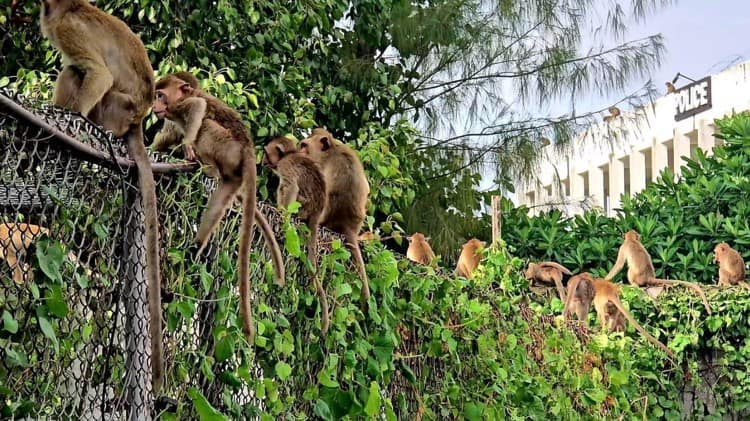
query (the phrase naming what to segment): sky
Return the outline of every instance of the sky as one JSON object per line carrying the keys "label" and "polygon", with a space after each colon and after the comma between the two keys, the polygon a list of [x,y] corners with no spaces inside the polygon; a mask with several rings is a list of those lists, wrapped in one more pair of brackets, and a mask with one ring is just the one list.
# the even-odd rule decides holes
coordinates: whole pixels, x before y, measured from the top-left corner
{"label": "sky", "polygon": [[[642,24],[631,24],[626,39],[637,39],[658,33],[664,36],[666,51],[662,65],[654,71],[651,77],[657,89],[664,90],[664,82],[669,81],[679,72],[695,80],[721,71],[732,64],[750,59],[750,0],[678,0],[676,3],[648,16]],[[638,80],[631,85],[631,91],[643,85],[646,80]],[[679,87],[690,82],[681,78],[675,85]]]}

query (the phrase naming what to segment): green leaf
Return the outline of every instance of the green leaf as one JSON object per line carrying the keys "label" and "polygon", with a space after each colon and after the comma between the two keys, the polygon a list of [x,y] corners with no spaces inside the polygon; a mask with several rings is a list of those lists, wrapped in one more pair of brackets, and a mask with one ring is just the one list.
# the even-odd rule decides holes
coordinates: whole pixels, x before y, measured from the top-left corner
{"label": "green leaf", "polygon": [[365,406],[364,411],[368,416],[373,417],[378,414],[380,406],[381,398],[379,391],[379,387],[377,382],[372,381],[370,385],[368,398]]}
{"label": "green leaf", "polygon": [[189,388],[187,393],[191,400],[195,409],[198,414],[201,421],[230,421],[227,417],[211,406],[210,404],[203,394],[195,387]]}
{"label": "green leaf", "polygon": [[282,381],[287,379],[291,373],[292,371],[292,367],[288,364],[287,363],[282,361],[278,361],[275,366],[275,370],[277,375]]}
{"label": "green leaf", "polygon": [[466,420],[471,421],[481,421],[483,412],[484,406],[471,402],[470,402],[465,405],[464,410],[464,416]]}
{"label": "green leaf", "polygon": [[4,309],[3,314],[3,324],[4,330],[12,334],[17,333],[18,329],[18,323],[15,319],[11,313]]}
{"label": "green leaf", "polygon": [[314,414],[326,421],[331,421],[334,419],[332,415],[328,405],[325,401],[318,399],[313,409]]}
{"label": "green leaf", "polygon": [[230,335],[224,335],[217,343],[215,349],[214,354],[216,358],[217,362],[222,362],[227,360],[231,358],[234,354],[234,341]]}
{"label": "green leaf", "polygon": [[289,254],[294,257],[300,257],[302,252],[301,253],[301,248],[300,239],[295,227],[290,224],[285,231],[285,247]]}
{"label": "green leaf", "polygon": [[59,350],[59,346],[58,341],[56,337],[54,329],[50,321],[44,316],[38,314],[37,316],[39,325],[43,333],[46,337],[52,341],[56,354]]}
{"label": "green leaf", "polygon": [[61,268],[64,257],[63,248],[59,243],[51,241],[39,241],[37,244],[36,254],[40,268],[49,279],[56,282],[61,282],[62,280]]}

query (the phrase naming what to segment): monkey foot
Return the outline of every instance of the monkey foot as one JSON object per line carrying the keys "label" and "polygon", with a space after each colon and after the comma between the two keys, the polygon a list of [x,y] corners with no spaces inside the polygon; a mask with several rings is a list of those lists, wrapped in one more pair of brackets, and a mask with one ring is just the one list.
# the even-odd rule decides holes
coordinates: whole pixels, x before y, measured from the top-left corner
{"label": "monkey foot", "polygon": [[176,413],[177,409],[178,401],[173,398],[165,396],[158,396],[154,401],[154,411],[157,415],[163,412],[167,412]]}

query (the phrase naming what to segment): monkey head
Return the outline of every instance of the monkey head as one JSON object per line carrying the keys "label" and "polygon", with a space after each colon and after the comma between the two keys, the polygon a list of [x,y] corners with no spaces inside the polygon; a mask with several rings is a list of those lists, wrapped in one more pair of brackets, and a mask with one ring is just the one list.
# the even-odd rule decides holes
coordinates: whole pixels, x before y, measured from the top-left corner
{"label": "monkey head", "polygon": [[485,247],[486,247],[486,243],[485,241],[481,241],[475,238],[472,238],[464,244],[463,248],[465,249],[469,249],[473,250],[474,254],[478,254],[476,253]]}
{"label": "monkey head", "polygon": [[309,156],[318,162],[324,153],[335,147],[334,139],[331,133],[322,128],[314,128],[311,134],[300,143],[300,152]]}
{"label": "monkey head", "polygon": [[626,240],[630,240],[639,241],[640,237],[638,232],[634,230],[629,230],[623,234],[623,238]]}
{"label": "monkey head", "polygon": [[524,273],[525,279],[528,280],[532,280],[536,275],[538,268],[538,267],[537,263],[531,262],[530,261]]}
{"label": "monkey head", "polygon": [[422,233],[418,232],[416,232],[410,236],[406,237],[410,244],[414,242],[419,243],[426,242],[431,240],[431,237],[425,237]]}
{"label": "monkey head", "polygon": [[270,169],[275,170],[277,167],[279,161],[287,154],[297,152],[297,148],[292,140],[286,137],[274,137],[269,143],[264,146],[264,152],[262,160],[262,165]]}
{"label": "monkey head", "polygon": [[725,242],[721,242],[715,246],[713,263],[719,263],[720,261],[720,256],[724,256],[730,248],[730,246]]}
{"label": "monkey head", "polygon": [[173,75],[168,75],[157,81],[155,88],[155,95],[152,107],[154,113],[159,120],[169,116],[169,106],[186,96],[192,95],[194,91],[194,87],[189,83]]}

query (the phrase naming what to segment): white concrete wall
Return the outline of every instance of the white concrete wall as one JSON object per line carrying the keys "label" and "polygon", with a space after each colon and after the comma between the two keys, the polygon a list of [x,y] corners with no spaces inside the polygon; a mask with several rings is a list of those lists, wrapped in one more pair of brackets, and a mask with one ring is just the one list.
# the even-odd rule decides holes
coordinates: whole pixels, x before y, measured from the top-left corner
{"label": "white concrete wall", "polygon": [[[546,208],[538,206],[545,203],[580,202],[586,199],[589,204],[605,210],[611,216],[620,205],[620,195],[624,193],[626,185],[624,163],[629,163],[629,192],[631,196],[647,186],[646,164],[650,159],[652,167],[650,181],[656,180],[663,169],[673,162],[675,176],[679,178],[680,168],[684,163],[682,157],[691,157],[691,143],[710,154],[716,142],[714,120],[741,111],[750,110],[750,61],[746,61],[711,77],[712,105],[710,109],[678,122],[674,119],[676,107],[676,94],[670,94],[662,97],[644,108],[645,117],[636,122],[632,113],[626,113],[621,117],[609,123],[599,123],[573,141],[573,150],[566,154],[555,153],[552,147],[545,147],[546,155],[536,184],[520,189],[518,197],[522,204],[536,206],[531,211],[535,213]],[[570,214],[581,213],[583,208],[576,206],[556,206]],[[570,183],[570,195],[565,195],[564,188],[553,187],[561,181]],[[620,139],[613,144],[602,139],[611,139],[613,130],[620,134]],[[588,181],[588,197],[584,193],[584,180]],[[681,79],[678,88],[691,83]],[[535,203],[529,203],[530,192],[534,194]],[[604,174],[603,168],[608,170],[607,180],[603,180]],[[547,194],[548,186],[552,186],[552,196]]]}

